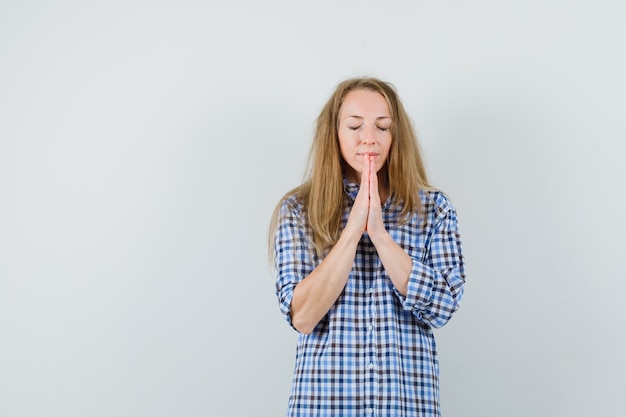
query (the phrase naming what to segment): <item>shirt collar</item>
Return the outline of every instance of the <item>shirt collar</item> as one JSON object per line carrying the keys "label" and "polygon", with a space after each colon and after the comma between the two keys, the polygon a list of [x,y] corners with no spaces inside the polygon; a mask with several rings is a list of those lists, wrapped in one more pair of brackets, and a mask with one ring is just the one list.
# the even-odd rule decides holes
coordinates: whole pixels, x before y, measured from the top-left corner
{"label": "shirt collar", "polygon": [[348,196],[351,200],[355,200],[359,190],[360,186],[360,184],[355,183],[348,180],[346,176],[344,174],[343,179],[343,187],[344,191]]}

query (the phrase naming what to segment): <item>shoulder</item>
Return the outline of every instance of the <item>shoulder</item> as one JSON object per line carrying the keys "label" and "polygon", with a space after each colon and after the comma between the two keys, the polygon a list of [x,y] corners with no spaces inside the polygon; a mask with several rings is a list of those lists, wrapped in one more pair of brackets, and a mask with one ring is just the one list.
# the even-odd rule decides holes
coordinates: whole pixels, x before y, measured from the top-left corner
{"label": "shoulder", "polygon": [[286,217],[300,217],[303,211],[303,205],[302,198],[298,196],[298,194],[294,192],[285,195],[280,203],[280,207],[279,212],[281,220]]}
{"label": "shoulder", "polygon": [[455,214],[455,208],[448,198],[442,191],[434,190],[420,190],[420,197],[424,211],[427,217],[433,220],[444,218],[450,214]]}

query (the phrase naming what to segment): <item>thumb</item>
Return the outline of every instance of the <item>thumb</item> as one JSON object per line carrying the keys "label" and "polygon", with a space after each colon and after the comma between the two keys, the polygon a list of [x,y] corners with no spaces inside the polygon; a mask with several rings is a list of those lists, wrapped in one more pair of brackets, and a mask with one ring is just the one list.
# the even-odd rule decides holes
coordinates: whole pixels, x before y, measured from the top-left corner
{"label": "thumb", "polygon": [[363,157],[363,166],[361,176],[361,183],[360,187],[363,191],[367,191],[367,192],[369,196],[369,158],[367,157]]}

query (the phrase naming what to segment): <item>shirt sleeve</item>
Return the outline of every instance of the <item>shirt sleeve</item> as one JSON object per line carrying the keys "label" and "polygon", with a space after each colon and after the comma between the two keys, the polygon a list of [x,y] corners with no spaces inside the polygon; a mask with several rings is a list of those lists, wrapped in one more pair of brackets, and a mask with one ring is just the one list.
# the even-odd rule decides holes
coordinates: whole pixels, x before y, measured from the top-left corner
{"label": "shirt sleeve", "polygon": [[311,273],[314,268],[309,249],[305,231],[301,224],[301,212],[298,208],[294,199],[287,199],[282,204],[279,216],[279,225],[274,240],[274,250],[275,268],[277,273],[276,286],[276,294],[278,299],[280,310],[287,322],[293,327],[291,316],[291,303],[295,286],[303,279]]}
{"label": "shirt sleeve", "polygon": [[436,328],[441,327],[447,323],[458,309],[463,295],[463,288],[465,281],[464,262],[455,209],[446,201],[445,207],[440,207],[439,215],[436,220],[421,256],[417,256],[418,250],[415,254],[409,253],[413,261],[406,296],[395,290],[401,301],[404,309],[412,312],[419,319]]}

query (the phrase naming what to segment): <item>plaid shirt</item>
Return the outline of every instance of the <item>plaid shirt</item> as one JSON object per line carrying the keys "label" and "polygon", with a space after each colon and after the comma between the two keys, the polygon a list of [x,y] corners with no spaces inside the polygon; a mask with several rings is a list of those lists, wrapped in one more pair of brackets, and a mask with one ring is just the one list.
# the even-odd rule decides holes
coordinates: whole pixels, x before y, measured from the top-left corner
{"label": "plaid shirt", "polygon": [[[373,245],[365,233],[359,243],[351,273],[343,292],[312,333],[299,335],[292,388],[288,405],[288,416],[296,417],[327,416],[373,416],[386,417],[439,416],[438,360],[432,328],[442,327],[458,308],[462,297],[465,278],[463,258],[455,210],[441,192],[420,192],[426,222],[415,216],[402,225],[397,221],[400,210],[387,201],[383,207],[383,220],[394,241],[410,255],[413,261],[406,297],[397,291],[385,271]],[[291,325],[290,308],[294,287],[321,262],[312,248],[311,230],[307,227],[300,202],[293,196],[285,199],[280,212],[280,224],[275,239],[275,248],[277,277],[276,289],[281,311]],[[344,179],[346,206],[342,221],[345,226],[359,186]]]}

